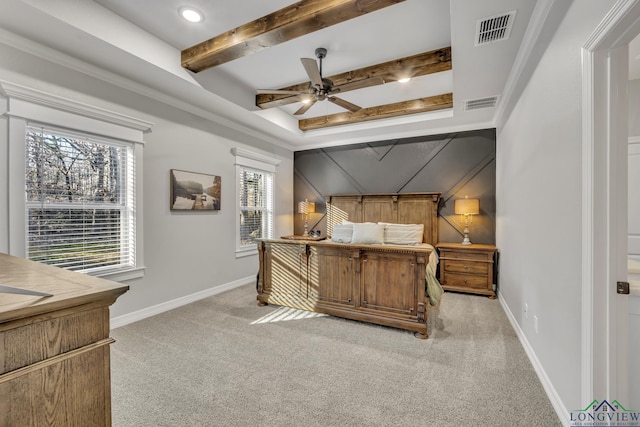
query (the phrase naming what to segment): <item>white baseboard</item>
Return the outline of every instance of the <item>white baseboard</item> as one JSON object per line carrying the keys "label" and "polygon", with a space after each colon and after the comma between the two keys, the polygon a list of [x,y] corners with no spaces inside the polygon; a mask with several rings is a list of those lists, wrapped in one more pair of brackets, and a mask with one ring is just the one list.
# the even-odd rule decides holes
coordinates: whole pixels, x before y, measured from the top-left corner
{"label": "white baseboard", "polygon": [[560,420],[564,426],[570,426],[569,412],[567,410],[547,375],[531,346],[508,306],[506,305],[505,300],[498,290],[498,300],[507,316],[517,335],[529,359],[532,364],[537,375],[540,380],[545,391]]}
{"label": "white baseboard", "polygon": [[232,289],[251,283],[255,283],[256,279],[256,275],[253,275],[224,284],[175,299],[130,313],[112,318],[110,321],[111,329],[117,328],[182,306]]}

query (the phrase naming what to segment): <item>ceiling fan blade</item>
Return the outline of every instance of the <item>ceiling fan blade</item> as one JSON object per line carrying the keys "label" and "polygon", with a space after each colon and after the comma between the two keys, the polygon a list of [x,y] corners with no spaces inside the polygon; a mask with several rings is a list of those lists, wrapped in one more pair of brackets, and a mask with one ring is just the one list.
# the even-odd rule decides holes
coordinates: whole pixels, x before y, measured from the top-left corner
{"label": "ceiling fan blade", "polygon": [[312,84],[316,86],[322,87],[323,85],[322,79],[317,63],[315,59],[307,58],[301,58],[301,61]]}
{"label": "ceiling fan blade", "polygon": [[339,86],[334,87],[331,91],[331,93],[342,92],[359,89],[372,86],[380,85],[386,83],[382,77],[372,77],[369,78],[344,84]]}
{"label": "ceiling fan blade", "polygon": [[334,97],[328,97],[327,100],[352,112],[356,112],[362,109],[362,107],[352,103],[340,98]]}
{"label": "ceiling fan blade", "polygon": [[305,104],[302,104],[304,105],[293,114],[295,115],[301,115],[303,114],[307,111],[314,105],[316,101],[314,100],[312,100]]}
{"label": "ceiling fan blade", "polygon": [[280,90],[262,89],[258,89],[256,90],[257,94],[267,94],[288,95],[300,95],[308,93],[306,92],[301,91],[285,90]]}

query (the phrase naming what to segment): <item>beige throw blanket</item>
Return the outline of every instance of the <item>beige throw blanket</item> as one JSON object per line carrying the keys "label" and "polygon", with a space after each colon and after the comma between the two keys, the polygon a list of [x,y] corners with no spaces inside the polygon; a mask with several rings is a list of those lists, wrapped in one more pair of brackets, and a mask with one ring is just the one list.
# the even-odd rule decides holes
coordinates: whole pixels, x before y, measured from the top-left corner
{"label": "beige throw blanket", "polygon": [[444,291],[443,290],[436,276],[436,271],[439,259],[437,254],[434,250],[430,255],[426,270],[426,295],[429,299],[432,306],[436,306],[439,302]]}

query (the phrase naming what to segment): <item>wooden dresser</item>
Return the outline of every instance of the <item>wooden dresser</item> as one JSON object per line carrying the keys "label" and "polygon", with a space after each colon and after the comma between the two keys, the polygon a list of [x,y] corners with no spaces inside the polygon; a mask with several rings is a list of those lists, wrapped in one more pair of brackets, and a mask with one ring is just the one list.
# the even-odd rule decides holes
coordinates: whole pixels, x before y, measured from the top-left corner
{"label": "wooden dresser", "polygon": [[52,294],[47,297],[0,293],[0,426],[111,426],[110,345],[114,340],[109,337],[109,307],[117,298],[128,290],[128,286],[79,273],[72,272],[0,253],[0,284]]}
{"label": "wooden dresser", "polygon": [[494,289],[494,262],[497,249],[494,245],[479,244],[463,245],[459,243],[438,243],[436,247],[439,253],[440,262],[439,267],[439,280],[444,290],[464,292],[486,295],[493,300],[496,296]]}

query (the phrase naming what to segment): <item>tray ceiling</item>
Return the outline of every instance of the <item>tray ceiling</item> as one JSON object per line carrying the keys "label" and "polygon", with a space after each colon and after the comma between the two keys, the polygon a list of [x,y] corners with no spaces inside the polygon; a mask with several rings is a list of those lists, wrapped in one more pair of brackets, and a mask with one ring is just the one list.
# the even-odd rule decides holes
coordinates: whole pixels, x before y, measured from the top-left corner
{"label": "tray ceiling", "polygon": [[[199,44],[260,20],[294,4],[291,0],[246,0],[230,2],[226,0],[102,0],[88,1],[4,0],[0,6],[0,27],[150,89],[200,115],[217,118],[227,125],[295,150],[376,140],[493,127],[508,81],[537,2],[522,0],[493,0],[478,2],[459,0],[307,0],[295,6],[334,5],[338,8],[371,6],[373,10],[327,26],[321,25],[305,34],[276,43],[264,43],[265,32],[256,31],[253,40],[269,46],[258,48],[245,48],[243,54],[195,73],[182,67],[181,53]],[[279,89],[308,84],[309,79],[300,58],[315,58],[314,51],[323,46],[328,52],[323,61],[323,77],[343,76],[344,81],[352,81],[360,69],[374,73],[385,64],[396,63],[396,69],[411,68],[411,58],[431,52],[447,52],[450,60],[443,70],[425,73],[422,67],[413,67],[414,77],[403,85],[387,73],[384,83],[340,93],[339,97],[363,109],[353,113],[332,102],[319,101],[302,115],[293,115],[301,106],[300,101],[273,106],[263,104],[278,97],[256,96],[258,89]],[[508,37],[477,46],[478,23],[504,14],[511,16]],[[178,15],[178,8],[190,4],[204,13],[204,20],[196,25],[185,21]],[[476,108],[465,108],[470,100],[494,99],[492,103],[476,103]]]}

